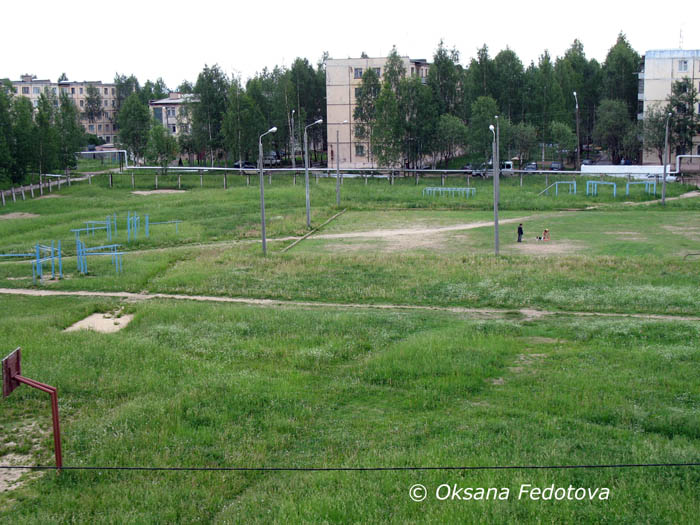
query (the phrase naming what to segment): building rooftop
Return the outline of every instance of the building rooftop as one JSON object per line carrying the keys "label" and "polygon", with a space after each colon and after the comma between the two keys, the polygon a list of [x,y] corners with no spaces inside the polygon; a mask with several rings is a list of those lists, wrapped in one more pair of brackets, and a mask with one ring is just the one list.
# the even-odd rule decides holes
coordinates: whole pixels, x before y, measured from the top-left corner
{"label": "building rooftop", "polygon": [[663,50],[652,50],[646,51],[645,56],[647,58],[669,59],[674,58],[700,58],[700,50],[669,49]]}

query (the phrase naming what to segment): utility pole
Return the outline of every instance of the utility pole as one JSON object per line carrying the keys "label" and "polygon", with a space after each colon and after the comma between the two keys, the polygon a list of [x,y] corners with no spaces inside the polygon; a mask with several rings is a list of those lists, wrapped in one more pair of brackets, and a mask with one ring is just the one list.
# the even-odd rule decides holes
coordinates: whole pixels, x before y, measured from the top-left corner
{"label": "utility pole", "polygon": [[575,110],[576,108],[576,123],[577,145],[576,153],[577,157],[576,166],[576,171],[580,171],[581,169],[580,149],[581,149],[580,133],[579,120],[579,105],[576,90],[573,93],[576,103]]}
{"label": "utility pole", "polygon": [[493,135],[492,158],[493,167],[494,189],[494,252],[497,257],[499,254],[499,228],[498,215],[499,193],[499,177],[500,167],[498,155],[498,137],[494,126],[490,124],[489,128]]}
{"label": "utility pole", "polygon": [[263,158],[262,137],[270,133],[275,133],[277,130],[276,126],[271,128],[271,129],[259,136],[259,157],[258,161],[259,165],[260,198],[261,212],[261,227],[262,245],[263,255],[266,256],[266,226],[265,213],[264,190]]}
{"label": "utility pole", "polygon": [[662,197],[661,201],[662,205],[665,205],[666,189],[667,165],[669,161],[668,141],[669,139],[669,123],[672,113],[669,112],[666,119],[665,130],[664,155],[663,153],[663,170],[662,193]]}

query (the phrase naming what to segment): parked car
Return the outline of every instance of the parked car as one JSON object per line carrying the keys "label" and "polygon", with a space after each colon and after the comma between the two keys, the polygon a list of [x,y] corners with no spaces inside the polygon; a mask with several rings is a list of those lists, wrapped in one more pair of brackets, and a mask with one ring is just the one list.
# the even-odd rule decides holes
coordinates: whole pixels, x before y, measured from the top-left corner
{"label": "parked car", "polygon": [[242,166],[240,162],[241,161],[236,161],[233,166],[234,168],[253,169],[257,169],[257,165],[254,163],[247,161],[243,162]]}
{"label": "parked car", "polygon": [[550,166],[550,170],[559,171],[563,170],[563,166],[561,162],[555,161],[553,162],[552,162]]}
{"label": "parked car", "polygon": [[491,176],[490,169],[490,165],[489,167],[486,163],[482,163],[480,166],[472,171],[472,176],[477,177],[481,177],[485,178]]}
{"label": "parked car", "polygon": [[468,174],[472,174],[474,170],[472,164],[467,164],[462,167],[462,169],[463,171]]}
{"label": "parked car", "polygon": [[263,161],[264,165],[267,166],[276,166],[280,164],[280,160],[275,152],[269,152],[264,156]]}
{"label": "parked car", "polygon": [[525,168],[526,171],[537,171],[538,169],[537,163],[535,162],[530,162],[532,163],[528,163]]}
{"label": "parked car", "polygon": [[592,159],[583,159],[581,162],[582,165],[594,165],[595,163],[596,162]]}

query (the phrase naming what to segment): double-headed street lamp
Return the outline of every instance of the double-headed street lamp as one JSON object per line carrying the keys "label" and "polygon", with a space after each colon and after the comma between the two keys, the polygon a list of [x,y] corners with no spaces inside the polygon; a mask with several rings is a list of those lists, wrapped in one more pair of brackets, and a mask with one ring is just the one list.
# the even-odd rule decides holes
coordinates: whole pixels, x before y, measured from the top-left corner
{"label": "double-headed street lamp", "polygon": [[663,170],[662,193],[662,200],[661,198],[662,205],[665,205],[666,188],[667,166],[670,157],[668,149],[669,127],[669,122],[672,115],[671,111],[667,115],[665,126],[665,137],[663,159]]}
{"label": "double-headed street lamp", "polygon": [[305,160],[305,185],[306,207],[307,228],[311,228],[310,217],[310,202],[309,179],[309,175],[308,171],[309,167],[308,152],[308,135],[307,131],[309,127],[319,124],[323,123],[323,119],[318,119],[318,120],[306,126],[304,130],[304,138]]}
{"label": "double-headed street lamp", "polygon": [[[340,162],[339,139],[339,126],[336,130],[336,203],[339,208],[340,204],[340,179],[339,166]],[[345,124],[349,122],[346,118],[341,124]]]}
{"label": "double-headed street lamp", "polygon": [[266,255],[266,225],[265,214],[264,191],[263,162],[263,157],[262,138],[266,135],[277,131],[277,127],[272,127],[266,132],[259,136],[259,157],[258,161],[259,165],[260,194],[261,214],[262,247],[263,251],[263,255]]}
{"label": "double-headed street lamp", "polygon": [[493,135],[493,142],[492,146],[493,150],[492,156],[494,185],[494,245],[495,255],[499,256],[499,224],[498,211],[500,187],[499,175],[500,171],[499,148],[499,141],[498,130],[494,125],[490,125],[489,128]]}
{"label": "double-headed street lamp", "polygon": [[576,121],[577,146],[576,151],[577,157],[576,170],[579,171],[581,170],[580,151],[581,144],[580,140],[579,121],[579,105],[576,91],[574,91],[573,95],[575,99]]}

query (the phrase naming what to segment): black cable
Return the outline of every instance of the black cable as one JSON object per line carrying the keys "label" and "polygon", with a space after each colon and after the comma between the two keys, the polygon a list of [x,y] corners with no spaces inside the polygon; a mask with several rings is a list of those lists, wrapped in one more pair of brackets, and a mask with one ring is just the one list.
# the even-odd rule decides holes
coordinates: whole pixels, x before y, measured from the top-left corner
{"label": "black cable", "polygon": [[281,471],[302,472],[355,471],[423,471],[456,470],[464,471],[473,470],[540,470],[573,469],[597,469],[630,468],[683,467],[700,467],[700,462],[692,462],[690,463],[660,463],[618,464],[564,465],[548,465],[542,466],[534,465],[496,466],[453,466],[419,467],[412,466],[402,467],[124,467],[76,466],[64,466],[60,468],[53,466],[18,466],[0,465],[0,469],[58,470],[108,470],[131,471],[236,471],[277,472]]}

